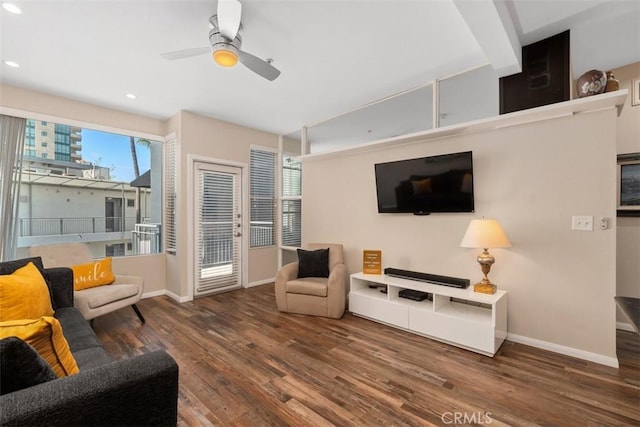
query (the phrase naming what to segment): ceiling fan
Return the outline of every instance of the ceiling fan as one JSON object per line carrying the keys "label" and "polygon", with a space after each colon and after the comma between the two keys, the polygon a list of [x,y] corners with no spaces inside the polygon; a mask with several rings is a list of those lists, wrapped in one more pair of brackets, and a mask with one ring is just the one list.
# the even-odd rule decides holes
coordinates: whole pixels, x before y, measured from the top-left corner
{"label": "ceiling fan", "polygon": [[217,64],[226,67],[233,67],[239,62],[257,74],[271,81],[276,79],[280,75],[280,71],[271,64],[271,60],[264,60],[242,50],[241,51],[242,39],[239,32],[242,30],[241,19],[242,4],[237,0],[218,0],[217,14],[209,19],[210,28],[209,37],[210,46],[180,50],[161,54],[162,57],[168,60],[174,60],[186,58],[212,52],[213,58]]}

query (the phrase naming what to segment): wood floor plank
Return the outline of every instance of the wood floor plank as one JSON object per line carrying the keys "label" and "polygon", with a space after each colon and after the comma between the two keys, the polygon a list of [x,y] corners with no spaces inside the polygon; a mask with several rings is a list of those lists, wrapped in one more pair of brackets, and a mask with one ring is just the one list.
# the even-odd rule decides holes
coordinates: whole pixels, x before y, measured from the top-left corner
{"label": "wood floor plank", "polygon": [[166,297],[145,298],[138,305],[148,321],[141,325],[133,310],[124,309],[95,319],[94,328],[109,353],[117,360],[163,348],[175,358],[180,368],[179,401],[179,426],[377,426],[439,426],[460,424],[524,426],[640,426],[640,335],[618,330],[618,355],[621,366],[616,369],[506,341],[494,358],[490,358],[347,314],[340,320],[281,313],[276,310],[273,284],[258,287],[211,296],[180,304]]}

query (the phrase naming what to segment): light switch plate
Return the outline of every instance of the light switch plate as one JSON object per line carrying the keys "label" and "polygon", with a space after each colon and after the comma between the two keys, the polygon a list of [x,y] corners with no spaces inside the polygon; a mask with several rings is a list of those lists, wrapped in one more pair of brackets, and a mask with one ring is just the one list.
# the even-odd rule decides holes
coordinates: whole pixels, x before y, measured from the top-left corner
{"label": "light switch plate", "polygon": [[572,230],[579,231],[593,231],[593,216],[572,216]]}

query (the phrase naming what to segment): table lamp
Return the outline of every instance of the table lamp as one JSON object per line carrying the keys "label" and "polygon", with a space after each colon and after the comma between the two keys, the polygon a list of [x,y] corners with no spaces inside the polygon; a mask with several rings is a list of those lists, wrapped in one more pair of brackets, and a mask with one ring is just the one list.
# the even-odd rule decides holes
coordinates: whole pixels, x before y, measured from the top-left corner
{"label": "table lamp", "polygon": [[499,223],[494,219],[473,219],[468,227],[460,245],[461,247],[470,248],[482,248],[483,252],[476,258],[480,265],[483,275],[483,279],[474,285],[474,291],[479,293],[494,294],[497,289],[496,285],[492,284],[489,280],[487,276],[496,259],[488,252],[488,248],[502,248],[511,247],[511,244]]}

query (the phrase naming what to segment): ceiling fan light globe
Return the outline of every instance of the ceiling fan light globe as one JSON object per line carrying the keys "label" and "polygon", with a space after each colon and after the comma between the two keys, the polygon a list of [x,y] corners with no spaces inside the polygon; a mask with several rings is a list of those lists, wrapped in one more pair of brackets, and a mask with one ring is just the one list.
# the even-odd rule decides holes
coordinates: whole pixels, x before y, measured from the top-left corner
{"label": "ceiling fan light globe", "polygon": [[238,61],[238,55],[234,52],[230,50],[224,49],[218,49],[213,52],[213,58],[216,63],[221,66],[226,67],[232,67],[236,65]]}

